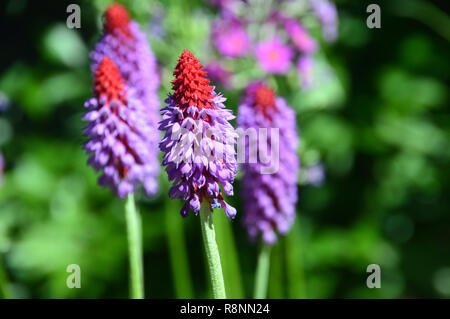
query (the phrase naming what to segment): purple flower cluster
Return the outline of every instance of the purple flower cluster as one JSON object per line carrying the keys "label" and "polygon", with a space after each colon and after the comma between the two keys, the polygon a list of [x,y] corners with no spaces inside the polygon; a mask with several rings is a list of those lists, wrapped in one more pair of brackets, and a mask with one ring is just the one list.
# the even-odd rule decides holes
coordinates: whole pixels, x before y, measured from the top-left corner
{"label": "purple flower cluster", "polygon": [[134,191],[138,185],[142,183],[149,196],[157,191],[157,183],[155,177],[159,170],[155,162],[152,146],[152,142],[148,139],[154,132],[146,117],[146,111],[143,106],[135,91],[126,86],[115,63],[109,57],[104,57],[98,66],[94,76],[94,97],[85,103],[87,111],[83,119],[89,122],[85,130],[85,134],[89,139],[84,147],[89,156],[88,162],[95,170],[104,172],[99,179],[99,184],[108,187],[117,195],[122,198]]}
{"label": "purple flower cluster", "polygon": [[279,37],[275,37],[263,42],[257,44],[255,50],[255,54],[256,58],[259,63],[261,68],[265,71],[269,73],[280,74],[285,74],[289,69],[291,64],[291,60],[293,55],[293,50],[287,45],[285,45]]}
{"label": "purple flower cluster", "polygon": [[174,91],[166,100],[167,106],[162,109],[163,117],[159,128],[166,133],[160,144],[160,148],[164,155],[163,163],[169,178],[173,183],[168,195],[173,199],[178,198],[186,201],[181,210],[181,216],[186,217],[191,210],[198,214],[202,200],[208,201],[211,208],[223,208],[228,218],[235,218],[236,210],[225,202],[219,185],[221,185],[224,193],[229,196],[233,195],[233,188],[232,184],[237,170],[236,156],[234,148],[237,136],[229,122],[235,117],[224,106],[225,97],[216,93],[206,77],[206,73],[197,59],[186,49],[181,56],[174,72],[175,79],[172,83]]}
{"label": "purple flower cluster", "polygon": [[328,0],[310,0],[310,4],[313,10],[320,21],[322,25],[323,31],[323,35],[325,40],[331,42],[336,41],[338,34],[337,25],[338,27],[338,19],[336,5]]}
{"label": "purple flower cluster", "polygon": [[[311,0],[305,3],[301,11],[289,10],[282,1],[271,2],[271,8],[266,8],[267,14],[260,13],[265,11],[254,6],[262,6],[264,2],[248,2],[237,0],[215,0],[211,2],[219,7],[220,17],[213,22],[211,37],[219,53],[225,57],[237,58],[245,56],[252,52],[261,70],[268,74],[286,74],[291,68],[293,60],[297,59],[296,65],[301,79],[302,86],[311,87],[314,72],[310,72],[314,65],[313,54],[318,51],[319,45],[299,18],[308,14],[316,16],[322,25],[325,40],[332,41],[337,38],[337,15],[335,5],[327,0]],[[260,14],[253,14],[258,11]]]}
{"label": "purple flower cluster", "polygon": [[213,23],[212,36],[214,43],[218,50],[223,56],[235,58],[240,57],[248,53],[249,47],[249,38],[244,26],[240,21],[229,15],[224,15],[226,16],[217,20]]}
{"label": "purple flower cluster", "polygon": [[221,63],[217,61],[214,61],[207,64],[204,69],[207,73],[208,76],[213,82],[218,83],[224,88],[229,89],[231,85],[231,82],[232,74],[226,69],[224,67]]}
{"label": "purple flower cluster", "polygon": [[[111,4],[105,12],[104,17],[104,33],[91,55],[92,63],[91,67],[93,72],[98,72],[102,63],[108,58],[119,71],[120,81],[124,82],[123,94],[127,97],[120,103],[110,100],[96,113],[103,114],[102,119],[86,115],[86,119],[90,121],[86,134],[92,138],[86,146],[87,152],[96,154],[89,162],[97,169],[103,168],[104,174],[100,179],[101,185],[110,185],[119,196],[123,197],[134,190],[138,181],[143,183],[146,191],[150,195],[155,194],[158,188],[157,180],[159,173],[158,146],[160,136],[156,126],[160,118],[158,111],[160,106],[157,91],[159,84],[159,78],[156,68],[156,60],[148,44],[145,33],[141,32],[137,23],[131,20],[125,8],[119,4]],[[107,131],[96,134],[94,127],[100,125],[98,121],[117,122]],[[87,102],[87,107],[95,111],[98,106],[106,102],[97,97]],[[117,157],[123,161],[125,171],[119,171],[123,168],[106,160],[106,154],[110,154],[110,161]],[[114,138],[119,138],[114,148],[112,144]],[[105,143],[109,143],[110,150],[104,149]],[[126,113],[127,121],[120,118]]]}
{"label": "purple flower cluster", "polygon": [[312,56],[305,55],[307,56],[300,56],[298,60],[297,61],[297,69],[300,76],[300,80],[302,84],[302,86],[306,88],[310,88],[312,85],[313,80],[314,76],[314,60]]}
{"label": "purple flower cluster", "polygon": [[[245,130],[249,128],[279,128],[279,145],[273,145],[279,148],[279,170],[273,174],[261,174],[262,167],[270,164],[264,164],[259,161],[255,163],[247,163],[243,165],[244,175],[242,181],[243,195],[245,199],[244,208],[245,213],[244,221],[251,239],[261,234],[263,241],[268,244],[274,244],[277,239],[277,233],[284,234],[289,230],[295,218],[295,206],[297,199],[297,175],[299,168],[299,163],[296,151],[298,140],[296,130],[296,123],[295,112],[287,106],[284,99],[276,96],[270,88],[259,82],[248,85],[245,94],[239,107],[238,120],[238,126]],[[248,154],[250,141],[246,140],[246,154]],[[268,139],[268,149],[271,144],[269,134]]]}
{"label": "purple flower cluster", "polygon": [[318,48],[318,44],[305,28],[295,19],[291,18],[281,18],[280,20],[284,25],[285,29],[294,45],[303,53],[307,54],[311,54],[315,52]]}
{"label": "purple flower cluster", "polygon": [[107,9],[104,16],[105,21],[104,34],[90,55],[92,62],[91,68],[93,73],[97,69],[98,65],[105,55],[108,57],[118,66],[122,77],[128,86],[134,88],[137,96],[148,110],[148,114],[152,116],[156,124],[159,120],[157,117],[160,104],[157,94],[157,90],[159,86],[159,77],[157,71],[157,65],[155,57],[150,48],[145,33],[139,30],[139,26],[136,22],[129,19],[128,14],[125,8],[118,4],[112,4]]}

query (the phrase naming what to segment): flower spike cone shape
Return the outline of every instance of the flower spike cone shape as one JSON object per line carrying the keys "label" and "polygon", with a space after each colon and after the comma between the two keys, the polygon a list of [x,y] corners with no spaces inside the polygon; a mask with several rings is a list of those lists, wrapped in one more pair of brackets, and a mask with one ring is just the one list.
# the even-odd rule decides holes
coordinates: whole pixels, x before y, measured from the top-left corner
{"label": "flower spike cone shape", "polygon": [[[298,140],[296,130],[296,123],[295,112],[288,107],[284,99],[276,96],[272,89],[260,82],[248,85],[243,99],[239,107],[238,124],[244,131],[250,128],[279,128],[279,145],[273,145],[279,148],[279,170],[272,174],[261,174],[262,167],[270,164],[264,164],[259,161],[255,163],[245,163],[243,167],[244,175],[242,181],[245,214],[244,223],[251,238],[261,235],[265,244],[274,244],[277,239],[277,233],[284,234],[288,232],[295,218],[295,205],[297,201],[297,175],[299,168],[299,163],[296,151]],[[249,141],[246,141],[246,154],[248,154],[249,146]],[[268,146],[272,146],[270,134],[268,136]]]}
{"label": "flower spike cone shape", "polygon": [[135,21],[131,20],[127,11],[121,4],[113,3],[107,9],[104,14],[104,32],[101,38],[90,55],[92,62],[91,66],[92,72],[96,72],[101,62],[105,56],[109,58],[115,64],[119,71],[122,79],[127,88],[134,90],[133,98],[139,100],[141,108],[140,114],[147,123],[146,128],[146,138],[149,144],[147,147],[153,168],[153,183],[147,182],[146,191],[148,195],[152,195],[157,192],[159,169],[158,150],[157,146],[160,139],[159,132],[157,126],[160,119],[159,112],[160,104],[157,92],[160,82],[158,73],[156,60],[149,46],[145,32],[140,31],[139,26]]}
{"label": "flower spike cone shape", "polygon": [[103,186],[107,186],[117,195],[122,198],[134,191],[138,184],[143,184],[147,192],[151,193],[155,188],[155,169],[153,161],[153,155],[149,150],[151,143],[148,139],[149,126],[145,118],[145,112],[140,100],[135,96],[136,92],[126,86],[115,63],[109,57],[104,57],[99,64],[94,75],[94,97],[85,103],[87,111],[83,119],[89,122],[85,130],[85,134],[89,139],[84,147],[89,156],[88,162],[95,170],[104,172],[99,179],[99,183]]}
{"label": "flower spike cone shape", "polygon": [[95,47],[94,51],[90,55],[92,62],[91,68],[94,73],[104,56],[108,56],[116,64],[120,71],[122,77],[128,86],[135,88],[137,92],[137,97],[141,99],[143,105],[151,110],[157,115],[160,103],[156,92],[160,82],[157,72],[157,65],[156,60],[149,46],[145,33],[139,30],[139,26],[136,22],[130,19],[127,11],[122,5],[113,3],[107,9],[104,14],[104,32],[102,37]]}
{"label": "flower spike cone shape", "polygon": [[224,201],[223,193],[233,196],[233,182],[237,169],[235,146],[237,135],[228,121],[235,119],[230,110],[226,110],[223,103],[226,99],[220,94],[216,93],[206,77],[206,73],[197,59],[189,51],[184,50],[173,73],[176,78],[172,81],[174,93],[169,95],[166,100],[167,106],[162,109],[163,117],[159,127],[166,134],[160,144],[160,148],[164,153],[163,164],[166,168],[169,179],[173,184],[169,192],[170,198],[179,198],[186,201],[180,213],[183,217],[187,216],[189,211],[199,212],[201,204],[206,201],[210,208],[223,208],[228,218],[235,218],[236,210]]}

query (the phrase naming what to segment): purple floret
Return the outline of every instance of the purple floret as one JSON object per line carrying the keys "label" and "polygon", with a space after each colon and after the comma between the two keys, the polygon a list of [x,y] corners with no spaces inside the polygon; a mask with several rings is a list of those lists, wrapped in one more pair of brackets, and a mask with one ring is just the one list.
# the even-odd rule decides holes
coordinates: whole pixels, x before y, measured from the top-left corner
{"label": "purple floret", "polygon": [[94,75],[94,97],[88,100],[85,104],[87,111],[83,119],[89,122],[84,132],[88,139],[84,147],[89,156],[88,163],[97,171],[102,171],[99,181],[100,185],[108,187],[117,195],[122,198],[135,190],[138,185],[142,183],[148,195],[153,195],[157,190],[157,182],[156,178],[160,168],[155,164],[154,151],[152,147],[154,142],[149,139],[153,133],[154,129],[146,116],[146,112],[141,103],[140,99],[136,98],[134,91],[126,86],[120,76],[118,67],[106,56],[99,65]]}
{"label": "purple floret", "polygon": [[[289,108],[283,98],[275,96],[272,90],[261,83],[253,83],[247,87],[245,95],[239,107],[238,120],[238,126],[244,130],[251,128],[279,128],[279,169],[273,174],[265,174],[261,173],[263,166],[268,166],[258,159],[257,163],[247,163],[243,164],[244,175],[242,181],[242,192],[244,200],[244,223],[251,238],[261,235],[264,242],[271,245],[277,241],[277,233],[286,234],[294,221],[296,212],[295,206],[297,201],[297,176],[299,168],[299,162],[296,152],[298,141],[296,130],[296,123],[295,112]],[[249,150],[249,140],[246,140],[246,154]],[[268,137],[268,148],[272,145]]]}
{"label": "purple floret", "polygon": [[228,218],[234,218],[237,210],[225,202],[222,192],[230,196],[234,194],[232,185],[237,169],[235,146],[237,135],[229,121],[235,119],[230,110],[226,110],[223,103],[226,99],[221,95],[215,93],[213,87],[208,85],[210,81],[205,78],[206,74],[198,60],[189,52],[185,50],[180,58],[174,73],[176,79],[172,82],[174,91],[166,100],[167,106],[162,109],[163,119],[160,123],[159,129],[166,133],[160,144],[160,148],[164,155],[163,163],[169,178],[173,183],[168,195],[173,199],[178,198],[186,201],[180,213],[184,217],[188,215],[189,210],[199,213],[201,201],[207,201],[211,208],[223,208]]}

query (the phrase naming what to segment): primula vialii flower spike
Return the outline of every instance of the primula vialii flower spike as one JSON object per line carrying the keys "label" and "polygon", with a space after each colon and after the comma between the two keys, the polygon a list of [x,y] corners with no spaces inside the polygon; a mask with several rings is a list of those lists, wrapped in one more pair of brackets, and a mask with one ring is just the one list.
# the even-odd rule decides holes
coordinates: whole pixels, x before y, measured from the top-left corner
{"label": "primula vialii flower spike", "polygon": [[104,14],[104,33],[98,44],[90,55],[92,62],[91,66],[92,72],[96,72],[100,63],[106,55],[115,64],[126,87],[134,91],[133,98],[139,100],[141,121],[146,121],[145,130],[146,139],[148,143],[146,147],[149,161],[146,165],[152,165],[153,176],[152,189],[150,189],[150,182],[147,183],[147,191],[150,196],[157,192],[158,184],[157,179],[159,174],[158,145],[160,138],[160,134],[157,128],[160,117],[159,112],[160,104],[157,92],[159,84],[159,76],[157,72],[157,67],[156,60],[149,46],[146,34],[140,31],[138,25],[135,21],[131,20],[127,11],[122,5],[113,3],[107,9]]}
{"label": "primula vialii flower spike", "polygon": [[159,77],[157,73],[157,67],[156,60],[148,44],[146,34],[140,31],[137,23],[129,18],[128,12],[121,4],[111,4],[104,14],[104,34],[90,56],[92,60],[91,68],[93,73],[97,69],[98,65],[105,55],[108,57],[118,66],[121,75],[127,85],[135,89],[137,96],[148,111],[149,115],[156,123],[159,121],[158,112],[160,105],[157,93],[157,89],[159,85]]}
{"label": "primula vialii flower spike", "polygon": [[203,66],[199,62],[189,51],[185,50],[184,51],[180,58],[173,74],[175,78],[172,82],[174,91],[173,96],[173,100],[182,110],[186,110],[191,105],[196,107],[200,110],[204,108],[218,108],[212,105],[213,95],[212,96],[213,87],[209,85],[210,81],[206,77],[206,71],[202,70]]}
{"label": "primula vialii flower spike", "polygon": [[174,72],[173,88],[174,92],[166,100],[167,106],[162,109],[163,117],[159,127],[166,134],[160,144],[160,148],[164,153],[163,166],[165,164],[169,179],[174,182],[168,194],[172,198],[179,198],[186,201],[181,211],[182,216],[187,216],[189,211],[199,212],[201,202],[207,201],[211,208],[223,208],[229,218],[234,218],[236,210],[225,202],[220,186],[226,195],[233,195],[233,182],[237,169],[235,147],[237,135],[228,121],[235,119],[230,110],[225,109],[225,98],[215,93],[214,87],[209,85],[209,81],[198,60],[189,51],[185,50],[180,57]]}
{"label": "primula vialii flower spike", "polygon": [[104,24],[105,32],[108,33],[113,34],[116,30],[125,34],[130,35],[129,30],[130,19],[127,10],[121,4],[113,3],[107,9],[104,14]]}
{"label": "primula vialii flower spike", "polygon": [[146,191],[150,194],[154,192],[156,188],[155,176],[157,169],[153,161],[153,155],[149,150],[151,144],[148,139],[149,125],[145,118],[145,114],[140,100],[135,97],[135,92],[127,87],[120,75],[119,70],[113,61],[105,56],[101,61],[94,75],[94,97],[86,102],[85,106],[88,110],[83,119],[89,122],[85,130],[85,134],[89,139],[84,147],[90,157],[87,162],[97,171],[102,169],[103,173],[98,180],[101,185],[110,187],[114,193],[123,198],[134,190],[139,183],[143,184]]}
{"label": "primula vialii flower spike", "polygon": [[[243,130],[250,128],[267,128],[270,133],[270,128],[279,128],[279,145],[273,145],[270,140],[271,136],[269,132],[267,145],[279,147],[279,170],[273,174],[261,174],[262,167],[268,165],[259,162],[255,163],[247,163],[243,165],[244,175],[242,181],[245,214],[244,219],[249,235],[253,238],[260,234],[265,244],[273,244],[277,239],[276,233],[285,234],[290,228],[295,216],[295,206],[297,199],[297,175],[299,168],[299,162],[296,153],[296,148],[298,143],[295,114],[286,104],[284,99],[276,96],[272,89],[259,82],[248,85],[245,95],[239,107],[238,124]],[[246,155],[250,146],[246,140]]]}

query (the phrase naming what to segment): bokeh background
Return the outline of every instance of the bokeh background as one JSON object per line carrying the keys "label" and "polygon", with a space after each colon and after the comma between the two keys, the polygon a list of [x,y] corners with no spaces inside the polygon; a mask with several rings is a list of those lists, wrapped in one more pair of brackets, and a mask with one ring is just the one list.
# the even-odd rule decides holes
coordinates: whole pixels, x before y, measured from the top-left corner
{"label": "bokeh background", "polygon": [[[318,21],[307,15],[304,21],[321,46],[316,54],[315,85],[309,88],[303,87],[294,67],[284,76],[265,75],[266,79],[296,112],[301,142],[299,153],[302,163],[296,221],[289,235],[280,239],[272,254],[268,297],[274,298],[355,298],[450,297],[450,172],[449,62],[450,21],[443,1],[407,0],[376,1],[381,7],[381,29],[368,29],[366,7],[374,1],[335,0],[339,17],[337,42],[323,42]],[[2,185],[0,189],[0,297],[31,298],[126,298],[128,294],[128,265],[123,203],[96,184],[97,175],[86,163],[87,157],[82,149],[83,102],[92,95],[88,53],[102,34],[101,14],[110,1],[51,1],[3,0],[0,4],[0,23],[2,34],[0,57],[0,148],[4,158]],[[232,71],[231,84],[217,86],[228,99],[227,106],[235,112],[243,89],[250,79],[264,76],[252,57],[235,59],[221,57],[210,40],[212,22],[218,15],[218,7],[207,0],[130,1],[121,1],[149,35],[149,42],[158,59],[161,82],[161,101],[170,90],[171,73],[182,50],[188,48],[204,63],[218,61]],[[178,213],[181,202],[168,200],[166,173],[161,173],[161,192],[152,199],[138,194],[138,205],[143,216],[146,296],[150,298],[209,298],[199,220],[195,215],[182,220]],[[238,218],[229,222],[221,212],[214,213],[228,294],[232,298],[251,297],[258,244],[249,242],[243,225],[238,177],[235,196],[229,200],[238,210]],[[81,29],[68,29],[66,8],[71,2],[81,5]],[[67,264],[81,265],[81,289],[66,288]],[[381,289],[368,289],[366,267],[370,264],[381,265]]]}

